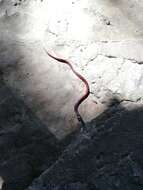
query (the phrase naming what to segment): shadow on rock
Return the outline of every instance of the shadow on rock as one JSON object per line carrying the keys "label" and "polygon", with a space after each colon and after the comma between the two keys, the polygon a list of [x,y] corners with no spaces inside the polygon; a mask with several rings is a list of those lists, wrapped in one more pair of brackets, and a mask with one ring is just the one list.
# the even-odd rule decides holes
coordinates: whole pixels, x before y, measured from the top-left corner
{"label": "shadow on rock", "polygon": [[78,189],[95,190],[108,190],[106,189],[115,190],[143,190],[143,149],[142,151],[143,143],[143,108],[140,104],[128,102],[119,102],[114,98],[107,110],[98,117],[86,124],[86,129],[78,134],[73,141],[67,148],[57,162],[37,179],[33,183],[27,190],[59,190],[63,189],[74,190]]}
{"label": "shadow on rock", "polygon": [[1,82],[0,87],[0,175],[4,181],[3,189],[10,190],[21,190],[27,187],[31,183],[33,179],[41,174],[41,173],[52,165],[61,153],[62,147],[57,139],[48,130],[44,125],[19,98],[15,96],[7,86]]}

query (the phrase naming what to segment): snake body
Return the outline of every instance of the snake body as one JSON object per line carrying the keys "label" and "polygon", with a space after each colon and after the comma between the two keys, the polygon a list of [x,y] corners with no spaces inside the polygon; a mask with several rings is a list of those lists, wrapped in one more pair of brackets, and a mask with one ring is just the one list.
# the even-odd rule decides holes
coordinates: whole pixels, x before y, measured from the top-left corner
{"label": "snake body", "polygon": [[45,51],[47,55],[51,57],[52,58],[57,61],[65,64],[69,66],[72,71],[85,85],[85,91],[84,93],[78,100],[74,105],[74,111],[76,115],[77,119],[81,124],[83,126],[85,126],[85,123],[82,117],[79,112],[79,107],[82,102],[89,96],[90,92],[89,84],[88,83],[86,79],[74,69],[73,65],[67,60],[62,58],[56,57],[54,56],[45,49],[47,48],[44,48]]}
{"label": "snake body", "polygon": [[[82,102],[89,96],[90,92],[90,90],[89,85],[87,81],[81,74],[76,71],[72,65],[68,60],[53,56],[52,54],[48,52],[44,44],[43,40],[40,40],[41,44],[42,44],[43,48],[47,55],[59,62],[67,64],[75,75],[85,84],[85,91],[81,98],[79,99],[78,100],[74,105],[74,111],[76,115],[77,119],[81,124],[83,126],[85,126],[85,123],[82,117],[79,112],[79,107]],[[25,12],[24,13],[26,14],[34,18],[34,19],[38,19],[38,18],[29,13]]]}

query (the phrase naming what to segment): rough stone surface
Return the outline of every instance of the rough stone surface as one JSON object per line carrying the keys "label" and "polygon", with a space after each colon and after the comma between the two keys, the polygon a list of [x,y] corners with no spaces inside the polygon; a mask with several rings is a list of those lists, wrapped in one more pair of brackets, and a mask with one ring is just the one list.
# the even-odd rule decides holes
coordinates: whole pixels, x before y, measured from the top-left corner
{"label": "rough stone surface", "polygon": [[74,190],[79,187],[83,185],[83,189],[92,190],[110,190],[122,190],[141,190],[143,187],[143,161],[143,153],[142,149],[143,143],[143,126],[142,128],[143,118],[142,120],[143,109],[141,105],[133,103],[120,104],[116,103],[102,114],[91,122],[87,124],[85,131],[82,131],[67,148],[59,159],[55,164],[46,171],[37,179],[33,183],[27,190],[45,190],[66,189],[70,189],[71,184],[75,184]]}
{"label": "rough stone surface", "polygon": [[0,83],[0,177],[0,186],[4,181],[3,189],[8,190],[22,190],[28,186],[36,176],[38,176],[47,168],[52,165],[61,153],[62,147],[58,141],[47,129],[44,125],[31,111],[21,100],[12,93],[10,88],[5,85],[1,80]]}

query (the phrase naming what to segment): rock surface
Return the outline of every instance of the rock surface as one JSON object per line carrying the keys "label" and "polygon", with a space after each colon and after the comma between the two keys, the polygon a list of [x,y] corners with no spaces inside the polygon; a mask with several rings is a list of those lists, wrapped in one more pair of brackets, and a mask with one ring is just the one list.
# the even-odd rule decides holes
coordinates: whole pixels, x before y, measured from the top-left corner
{"label": "rock surface", "polygon": [[[142,52],[143,44],[143,0],[74,0],[0,0],[0,122],[0,188],[4,190],[24,190],[29,186],[28,190],[97,190],[143,190],[143,155],[142,151],[143,141],[142,113],[143,95],[143,56]],[[79,128],[73,109],[74,105],[85,90],[83,84],[76,78],[68,67],[51,59],[44,51],[44,47],[49,51],[71,61],[76,70],[86,77],[90,87],[90,97],[80,106],[80,112],[86,122],[85,131],[69,136],[74,131]],[[63,153],[65,146],[70,143],[70,144]]]}
{"label": "rock surface", "polygon": [[117,104],[111,107],[98,117],[86,125],[86,129],[79,134],[77,136],[71,144],[67,148],[62,155],[55,164],[43,173],[40,177],[36,179],[33,183],[27,190],[48,190],[63,189],[67,190],[71,189],[74,190],[78,189],[93,190],[122,190],[142,190],[143,186],[143,153],[142,149],[143,143],[143,120],[142,116],[143,112],[143,107],[138,104],[131,103]]}
{"label": "rock surface", "polygon": [[62,147],[57,139],[49,132],[47,128],[32,112],[22,101],[12,93],[10,88],[5,85],[1,80],[0,82],[0,177],[0,186],[3,181],[5,186],[1,189],[12,190],[22,190],[28,186],[36,176],[38,176],[47,168],[52,165],[61,153]]}

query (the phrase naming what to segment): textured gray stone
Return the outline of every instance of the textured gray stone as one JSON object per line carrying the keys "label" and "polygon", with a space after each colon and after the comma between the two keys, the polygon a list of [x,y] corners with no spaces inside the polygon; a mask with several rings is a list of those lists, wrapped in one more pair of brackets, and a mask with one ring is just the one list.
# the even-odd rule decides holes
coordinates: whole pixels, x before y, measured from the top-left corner
{"label": "textured gray stone", "polygon": [[[62,184],[64,188],[65,183],[67,186],[71,183],[77,182],[87,184],[87,189],[91,190],[94,189],[105,190],[103,189],[116,190],[114,189],[132,190],[136,189],[140,190],[143,188],[142,179],[143,178],[142,161],[143,154],[142,153],[142,146],[143,142],[142,137],[142,115],[143,109],[141,105],[133,103],[129,103],[123,106],[117,103],[107,110],[93,121],[87,124],[85,131],[82,131],[75,139],[67,148],[59,159],[53,166],[43,173],[40,177],[36,179],[33,183],[27,190],[39,190],[46,186],[48,190],[52,190],[61,184]],[[129,109],[132,107],[132,110]]]}
{"label": "textured gray stone", "polygon": [[1,183],[4,182],[2,190],[4,189],[9,190],[21,190],[27,187],[32,181],[35,177],[39,175],[55,161],[61,152],[62,147],[55,137],[51,134],[43,124],[20,99],[12,93],[11,89],[4,84],[3,81],[0,81],[0,101],[1,99],[0,105],[0,185],[2,185]]}

